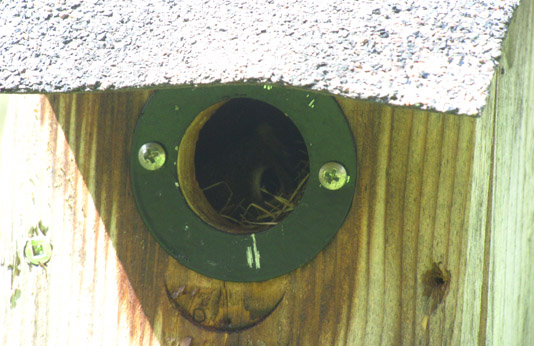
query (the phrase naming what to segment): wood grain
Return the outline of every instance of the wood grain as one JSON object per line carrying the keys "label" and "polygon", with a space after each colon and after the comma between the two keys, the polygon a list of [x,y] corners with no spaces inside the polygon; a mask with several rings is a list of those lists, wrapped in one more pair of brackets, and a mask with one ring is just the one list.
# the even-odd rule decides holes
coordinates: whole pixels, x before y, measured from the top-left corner
{"label": "wood grain", "polygon": [[[284,277],[258,284],[232,284],[206,278],[188,270],[167,255],[147,232],[136,210],[128,180],[129,143],[137,117],[150,92],[138,92],[54,95],[47,98],[32,96],[19,100],[12,111],[20,123],[13,128],[17,138],[23,138],[29,126],[35,129],[34,142],[23,142],[14,146],[21,152],[42,158],[11,177],[16,187],[19,182],[27,182],[37,171],[42,181],[38,184],[39,196],[35,203],[43,212],[27,214],[25,204],[13,207],[20,215],[19,219],[10,217],[11,239],[19,239],[29,226],[18,225],[22,219],[30,219],[34,223],[41,219],[49,225],[55,252],[45,275],[39,268],[25,268],[15,283],[23,292],[15,309],[5,308],[2,317],[10,316],[4,342],[28,344],[56,344],[79,343],[104,344],[175,345],[191,336],[193,345],[348,345],[449,344],[456,340],[464,313],[473,312],[462,305],[480,295],[481,288],[467,290],[470,280],[466,272],[470,235],[468,217],[471,198],[471,177],[477,119],[422,112],[339,99],[353,131],[358,152],[358,182],[351,212],[333,242],[310,263]],[[269,312],[269,316],[255,327],[232,333],[209,330],[189,320],[174,306],[165,289],[166,282],[170,293],[183,300],[197,288],[207,298],[224,293],[225,299],[203,312],[218,329],[229,315],[239,331],[254,314]],[[450,283],[442,300],[433,312],[431,299],[425,296],[424,277],[438,263],[451,273]],[[195,302],[182,300],[182,305],[194,315]],[[36,308],[38,312],[26,320],[22,311]],[[22,115],[28,107],[37,109],[33,118]],[[268,309],[282,297],[282,301],[272,313]],[[20,241],[7,240],[12,250]],[[24,331],[16,331],[19,323]]]}
{"label": "wood grain", "polygon": [[[137,212],[129,183],[129,145],[138,116],[151,91],[114,92],[110,93],[9,96],[7,117],[1,119],[0,186],[0,257],[0,325],[5,326],[0,336],[3,345],[68,345],[73,344],[116,345],[307,345],[524,345],[534,339],[533,315],[534,207],[529,198],[534,194],[534,119],[534,46],[525,43],[534,41],[534,0],[523,1],[520,10],[512,23],[500,69],[491,86],[491,97],[482,117],[477,119],[390,107],[378,104],[339,99],[353,133],[358,153],[358,179],[352,209],[335,239],[312,262],[281,278],[254,284],[229,283],[210,279],[188,270],[166,254],[148,233]],[[30,228],[40,221],[48,227],[55,253],[45,270],[25,264],[22,252]],[[17,254],[23,262],[16,266]]]}
{"label": "wood grain", "polygon": [[[497,75],[492,82],[490,99],[481,118],[470,118],[386,106],[375,103],[338,99],[353,132],[358,154],[357,186],[351,211],[334,240],[311,262],[283,277],[260,283],[229,283],[207,278],[188,270],[166,254],[151,237],[138,214],[129,183],[129,151],[136,120],[152,91],[7,96],[7,115],[0,118],[0,326],[0,342],[5,345],[364,345],[525,345],[534,340],[534,203],[534,160],[534,0],[523,0],[512,22]],[[30,228],[40,223],[48,227],[54,255],[45,268],[31,266],[24,262],[23,250]]]}
{"label": "wood grain", "polygon": [[532,200],[534,191],[534,0],[524,0],[521,4],[510,26],[508,37],[505,43],[496,85],[496,92],[492,96],[491,101],[494,105],[494,142],[491,201],[488,230],[491,235],[491,241],[488,254],[487,303],[487,317],[486,340],[488,345],[530,345],[534,339],[534,204]]}

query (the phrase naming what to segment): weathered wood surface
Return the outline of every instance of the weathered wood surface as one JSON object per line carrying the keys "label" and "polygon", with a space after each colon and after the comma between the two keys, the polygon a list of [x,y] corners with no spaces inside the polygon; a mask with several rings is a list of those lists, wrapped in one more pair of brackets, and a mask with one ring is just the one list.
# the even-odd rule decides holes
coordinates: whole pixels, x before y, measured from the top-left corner
{"label": "weathered wood surface", "polygon": [[[470,179],[476,119],[428,113],[340,100],[354,133],[359,155],[358,186],[350,215],[333,242],[310,263],[285,277],[258,284],[227,283],[205,278],[184,268],[164,252],[147,232],[136,210],[128,180],[129,143],[139,112],[149,95],[148,91],[124,93],[13,97],[9,112],[15,141],[11,145],[19,163],[12,174],[2,210],[10,209],[2,238],[6,265],[16,249],[20,252],[28,228],[40,220],[49,227],[55,253],[46,270],[21,265],[22,272],[13,282],[22,292],[15,308],[4,307],[4,344],[151,344],[174,345],[191,337],[193,345],[284,345],[459,344],[462,332],[471,333],[472,326],[462,324],[480,304],[480,289],[465,289],[472,279],[466,270],[469,240],[467,209],[470,199]],[[204,309],[203,325],[220,326],[229,316],[236,321],[231,327],[237,330],[252,318],[250,305],[263,314],[283,295],[280,305],[263,321],[251,328],[231,333],[208,330],[184,317],[166,292],[164,283],[175,301],[189,307],[193,317],[198,306]],[[475,308],[463,307],[478,295],[479,301]],[[431,274],[435,263],[444,270],[443,275]],[[205,297],[201,302],[190,298],[194,292]],[[2,297],[10,296],[8,284],[3,286]],[[16,198],[25,199],[18,204],[6,203]]]}
{"label": "weathered wood surface", "polygon": [[490,232],[491,240],[488,256],[489,262],[487,317],[487,341],[489,345],[531,345],[534,341],[534,141],[534,0],[523,0],[511,25],[504,49],[497,81],[497,92],[492,95],[491,102],[495,105],[494,124],[494,147],[492,157],[494,168],[492,172],[493,178]]}
{"label": "weathered wood surface", "polygon": [[[499,73],[492,86],[492,97],[482,117],[477,119],[410,110],[339,99],[355,136],[359,168],[356,192],[350,215],[332,243],[308,264],[284,277],[255,284],[228,283],[206,278],[183,267],[163,251],[147,231],[136,210],[129,182],[128,164],[131,138],[138,115],[151,92],[142,91],[44,96],[10,96],[6,118],[0,118],[0,316],[0,343],[6,345],[269,345],[505,345],[525,345],[534,340],[534,232],[534,204],[530,201],[534,191],[534,44],[534,1],[526,0],[512,23]],[[22,252],[30,228],[40,221],[47,227],[55,251],[45,270],[25,264]],[[17,253],[23,263],[16,266]]]}

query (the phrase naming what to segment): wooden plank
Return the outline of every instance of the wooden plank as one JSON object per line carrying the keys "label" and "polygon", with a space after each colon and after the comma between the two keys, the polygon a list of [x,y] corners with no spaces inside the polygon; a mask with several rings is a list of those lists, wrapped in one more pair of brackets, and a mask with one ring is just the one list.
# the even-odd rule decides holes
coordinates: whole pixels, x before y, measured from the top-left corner
{"label": "wooden plank", "polygon": [[[494,127],[493,116],[493,105],[489,104],[485,109],[485,113],[483,117],[477,120],[474,136],[475,145],[473,149],[474,153],[473,162],[471,166],[471,192],[464,209],[465,213],[464,226],[457,222],[450,239],[457,244],[452,250],[456,252],[466,252],[457,258],[459,271],[455,274],[460,277],[456,304],[450,308],[450,314],[458,316],[452,325],[452,345],[485,345],[486,311],[487,304],[485,298],[487,293],[488,259],[489,242],[491,235],[488,231],[488,221],[491,216],[491,196],[493,143],[492,143]],[[492,81],[491,90],[495,90],[495,80]],[[466,136],[463,132],[460,136]]]}
{"label": "wooden plank", "polygon": [[488,225],[491,236],[490,250],[488,255],[489,275],[488,279],[486,340],[488,345],[529,345],[534,339],[534,271],[534,204],[531,199],[534,194],[534,59],[534,0],[524,0],[521,4],[511,24],[501,60],[496,88],[491,100],[495,105],[494,117],[495,121],[493,167],[492,173],[493,179],[490,221]]}
{"label": "wooden plank", "polygon": [[[57,118],[44,95],[10,96],[9,109],[2,139],[2,183],[2,227],[1,238],[3,270],[17,253],[22,259],[20,274],[14,279],[12,288],[2,284],[2,298],[5,303],[16,288],[22,292],[15,306],[2,304],[2,343],[6,345],[136,344],[142,334],[150,342],[150,329],[135,293],[124,269],[124,262],[140,268],[157,260],[157,256],[149,256],[147,262],[139,253],[147,236],[140,220],[135,220],[135,210],[129,211],[134,218],[128,226],[128,235],[134,238],[136,246],[128,259],[121,261],[118,255],[125,255],[111,242],[125,225],[116,225],[124,209],[115,203],[130,195],[127,176],[114,175],[101,164],[102,160],[110,160],[116,150],[120,151],[113,164],[118,167],[126,162],[127,142],[121,144],[125,132],[118,131],[117,137],[102,137],[113,122],[120,128],[131,130],[136,116],[128,117],[128,110],[138,113],[146,98],[145,94],[139,93],[135,96],[122,94],[111,95],[102,99],[102,95],[86,95],[77,103],[69,102],[77,98],[63,98],[57,105]],[[48,233],[53,246],[53,256],[46,269],[28,266],[24,261],[22,250],[30,228],[40,221],[50,229]],[[120,119],[113,116],[110,107],[121,107]],[[105,102],[101,104],[94,104],[95,97]],[[149,255],[155,253],[149,249],[142,252]],[[128,128],[128,118],[132,119]]]}
{"label": "wooden plank", "polygon": [[[191,337],[193,345],[347,345],[447,344],[455,338],[465,310],[459,302],[470,301],[475,293],[467,290],[468,206],[471,199],[471,170],[477,120],[339,99],[354,134],[358,155],[358,182],[351,212],[335,240],[311,262],[282,278],[255,284],[227,283],[207,278],[188,270],[166,254],[148,233],[137,212],[130,189],[128,176],[129,144],[137,117],[150,92],[137,91],[119,93],[65,94],[46,97],[30,96],[15,100],[9,116],[18,122],[10,128],[18,142],[10,144],[17,155],[40,158],[10,174],[9,200],[15,200],[21,184],[27,184],[37,173],[35,213],[27,208],[28,200],[13,206],[1,242],[8,250],[5,265],[15,250],[19,252],[27,229],[40,220],[49,226],[54,253],[46,271],[25,265],[13,284],[23,292],[15,307],[4,306],[1,316],[7,328],[2,340],[6,344],[110,344],[169,345],[186,344]],[[450,280],[430,275],[436,284],[428,291],[426,281],[435,265],[450,273]],[[1,298],[10,297],[12,290],[4,285]],[[222,326],[235,330],[229,333],[212,330]],[[263,321],[252,318],[266,312],[270,315]],[[9,272],[4,265],[2,276]]]}

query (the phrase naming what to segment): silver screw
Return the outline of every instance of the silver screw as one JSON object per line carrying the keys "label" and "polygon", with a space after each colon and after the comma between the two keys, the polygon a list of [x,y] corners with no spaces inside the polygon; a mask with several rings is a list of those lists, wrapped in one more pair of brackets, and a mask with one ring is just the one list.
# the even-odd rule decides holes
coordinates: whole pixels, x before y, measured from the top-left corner
{"label": "silver screw", "polygon": [[164,164],[166,160],[166,154],[164,148],[159,144],[155,142],[148,142],[141,146],[138,153],[138,159],[141,166],[147,170],[152,171],[160,169]]}
{"label": "silver screw", "polygon": [[24,254],[26,258],[31,264],[36,265],[43,265],[47,263],[50,259],[52,254],[52,247],[49,240],[43,236],[35,236],[26,242],[24,250]]}
{"label": "silver screw", "polygon": [[322,186],[327,189],[332,190],[337,190],[341,188],[348,182],[350,178],[347,174],[345,167],[339,163],[335,162],[327,162],[320,168],[319,173],[319,180]]}

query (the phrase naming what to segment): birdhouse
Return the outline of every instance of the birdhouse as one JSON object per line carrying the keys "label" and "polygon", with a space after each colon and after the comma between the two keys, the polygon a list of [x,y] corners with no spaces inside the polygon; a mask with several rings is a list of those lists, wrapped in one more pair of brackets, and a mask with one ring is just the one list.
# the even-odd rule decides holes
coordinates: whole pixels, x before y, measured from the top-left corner
{"label": "birdhouse", "polygon": [[534,0],[509,0],[382,2],[356,1],[156,1],[134,4],[123,1],[4,1],[0,3],[0,135],[2,283],[3,343],[19,345],[525,345],[534,340],[534,207],[528,196],[534,194]]}

